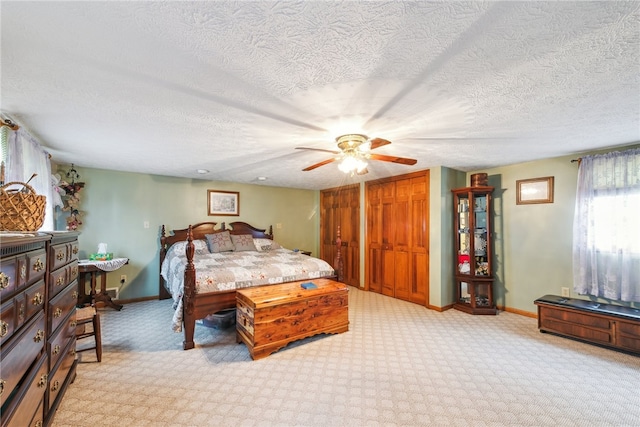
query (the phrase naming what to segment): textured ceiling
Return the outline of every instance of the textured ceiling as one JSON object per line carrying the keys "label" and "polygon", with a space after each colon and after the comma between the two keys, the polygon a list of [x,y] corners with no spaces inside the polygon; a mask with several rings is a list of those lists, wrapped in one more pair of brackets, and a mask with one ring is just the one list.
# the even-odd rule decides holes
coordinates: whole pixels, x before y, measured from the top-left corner
{"label": "textured ceiling", "polygon": [[[442,166],[468,171],[640,142],[640,2],[452,2],[400,1],[118,2],[19,2],[1,1],[1,110],[41,140],[59,163],[74,163],[78,166],[172,176],[316,189]],[[329,153],[294,149],[301,146],[335,150],[335,136],[355,131],[390,140],[393,144],[378,148],[375,153],[419,159],[415,167],[372,161],[364,178],[341,174],[335,162],[306,173],[303,168],[331,157]],[[198,176],[196,169],[209,169],[210,173]]]}

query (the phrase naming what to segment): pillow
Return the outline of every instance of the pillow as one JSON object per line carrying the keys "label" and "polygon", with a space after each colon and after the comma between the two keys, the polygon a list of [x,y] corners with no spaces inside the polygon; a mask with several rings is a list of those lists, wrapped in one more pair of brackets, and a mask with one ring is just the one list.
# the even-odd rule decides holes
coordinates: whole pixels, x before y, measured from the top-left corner
{"label": "pillow", "polygon": [[257,238],[253,240],[256,250],[261,251],[267,251],[271,250],[280,249],[281,247],[278,243],[269,239],[263,238]]}
{"label": "pillow", "polygon": [[[187,242],[185,241],[181,241],[183,242],[178,242],[171,246],[171,250],[180,255],[185,255]],[[207,247],[207,243],[203,240],[194,240],[193,242],[195,250],[199,250],[206,249]]]}
{"label": "pillow", "polygon": [[252,235],[246,234],[248,235],[231,235],[231,240],[235,248],[234,251],[256,251],[256,247],[254,244]]}
{"label": "pillow", "polygon": [[210,253],[216,253],[230,251],[234,251],[234,245],[231,239],[229,230],[221,232],[212,234],[205,235],[209,248]]}

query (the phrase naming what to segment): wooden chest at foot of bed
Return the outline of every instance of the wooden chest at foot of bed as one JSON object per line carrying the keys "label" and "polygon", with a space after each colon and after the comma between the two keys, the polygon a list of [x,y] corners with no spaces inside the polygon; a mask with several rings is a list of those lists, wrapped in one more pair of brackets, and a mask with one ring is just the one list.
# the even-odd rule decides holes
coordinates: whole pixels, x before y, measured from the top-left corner
{"label": "wooden chest at foot of bed", "polygon": [[[244,342],[253,360],[265,357],[292,342],[321,333],[340,333],[348,331],[348,285],[328,279],[309,280],[241,289],[237,291],[236,329],[238,342]],[[305,289],[300,285],[311,282],[316,285],[316,289]]]}

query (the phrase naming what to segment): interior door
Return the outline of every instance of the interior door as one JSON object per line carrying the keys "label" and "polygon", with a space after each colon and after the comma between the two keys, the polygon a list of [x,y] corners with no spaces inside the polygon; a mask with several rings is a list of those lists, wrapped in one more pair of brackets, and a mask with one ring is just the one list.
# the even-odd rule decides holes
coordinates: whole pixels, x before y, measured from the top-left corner
{"label": "interior door", "polygon": [[343,267],[343,274],[340,279],[345,283],[354,286],[360,286],[359,232],[360,222],[360,201],[358,184],[334,189],[321,190],[321,253],[320,257],[334,266],[337,253],[336,241],[338,225],[340,226],[341,250],[341,256]]}

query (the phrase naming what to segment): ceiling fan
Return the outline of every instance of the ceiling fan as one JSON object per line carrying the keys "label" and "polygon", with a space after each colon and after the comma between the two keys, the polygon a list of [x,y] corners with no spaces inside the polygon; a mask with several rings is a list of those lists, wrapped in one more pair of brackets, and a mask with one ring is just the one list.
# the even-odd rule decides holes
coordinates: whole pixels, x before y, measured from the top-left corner
{"label": "ceiling fan", "polygon": [[335,161],[340,161],[339,169],[346,173],[357,174],[363,174],[367,173],[367,160],[376,160],[408,165],[413,165],[417,163],[416,159],[407,158],[371,153],[371,150],[390,144],[390,141],[380,138],[369,139],[366,135],[360,134],[348,134],[336,137],[336,142],[340,151],[333,150],[303,147],[296,147],[296,149],[327,152],[335,154],[337,156],[315,164],[303,169],[303,171],[310,171],[319,167]]}

